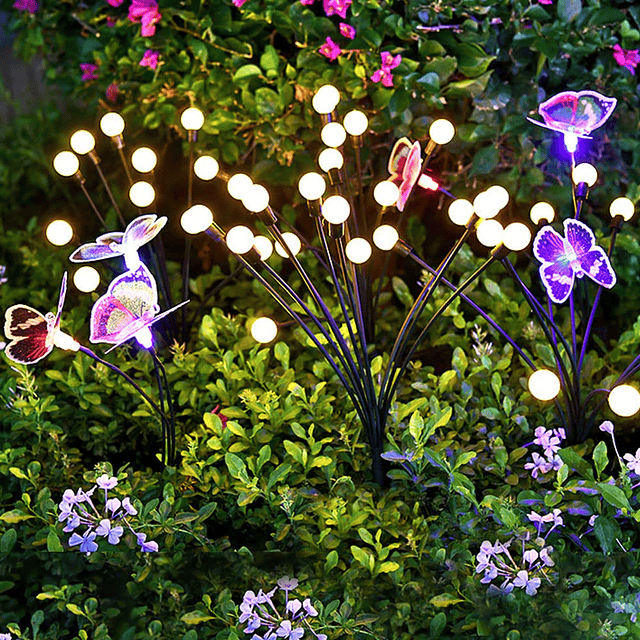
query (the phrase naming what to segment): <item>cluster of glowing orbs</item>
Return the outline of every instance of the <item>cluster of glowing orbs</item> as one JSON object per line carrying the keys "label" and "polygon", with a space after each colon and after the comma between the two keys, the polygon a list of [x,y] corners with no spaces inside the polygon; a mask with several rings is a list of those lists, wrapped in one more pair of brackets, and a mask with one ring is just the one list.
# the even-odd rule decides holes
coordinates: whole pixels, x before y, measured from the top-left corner
{"label": "cluster of glowing orbs", "polygon": [[274,249],[273,244],[270,239],[266,237],[261,235],[254,236],[254,247],[260,256],[261,260],[266,261],[272,254]]}
{"label": "cluster of glowing orbs", "polygon": [[436,119],[431,125],[429,129],[429,137],[437,144],[442,145],[446,144],[452,140],[455,134],[455,128],[452,123],[445,119]]}
{"label": "cluster of glowing orbs", "polygon": [[396,229],[390,225],[381,225],[374,230],[372,238],[375,246],[381,250],[388,251],[394,247],[399,239],[399,235]]}
{"label": "cluster of glowing orbs", "polygon": [[253,247],[255,238],[253,232],[247,227],[243,225],[238,225],[229,229],[225,237],[226,244],[231,252],[241,255],[246,253]]}
{"label": "cluster of glowing orbs", "polygon": [[633,217],[635,210],[634,203],[629,198],[623,197],[618,197],[611,202],[610,209],[610,214],[612,217],[621,216],[625,221],[629,221]]}
{"label": "cluster of glowing orbs", "polygon": [[209,228],[213,221],[213,214],[207,206],[200,204],[195,204],[184,212],[181,217],[181,226],[186,233],[193,235],[204,232],[205,230]]}
{"label": "cluster of glowing orbs", "polygon": [[598,177],[597,169],[592,165],[588,163],[581,163],[574,167],[572,171],[572,179],[575,185],[586,183],[590,188],[594,185]]}
{"label": "cluster of glowing orbs", "polygon": [[327,147],[336,148],[342,146],[346,139],[347,133],[343,125],[337,122],[329,122],[321,129],[321,140]]}
{"label": "cluster of glowing orbs", "polygon": [[132,166],[140,173],[148,173],[154,170],[157,164],[157,155],[153,150],[147,147],[140,147],[133,152],[131,159]]}
{"label": "cluster of glowing orbs", "polygon": [[315,111],[320,114],[329,114],[335,109],[340,99],[340,94],[337,88],[332,85],[327,84],[319,88],[313,97],[312,101],[312,105]]}
{"label": "cluster of glowing orbs", "polygon": [[113,112],[109,112],[102,117],[100,121],[100,128],[105,135],[109,137],[115,137],[121,135],[125,127],[125,120],[117,113]]}
{"label": "cluster of glowing orbs", "polygon": [[[284,232],[282,235],[282,239],[292,255],[296,256],[301,251],[301,240],[296,234],[289,232]],[[278,255],[284,258],[288,258],[290,256],[280,242],[275,242],[275,250]]]}
{"label": "cluster of glowing orbs", "polygon": [[635,415],[640,409],[640,393],[634,387],[624,384],[614,387],[610,392],[608,398],[609,405],[612,411],[619,416],[624,417],[629,417]]}
{"label": "cluster of glowing orbs", "polygon": [[259,317],[252,323],[250,331],[252,336],[257,342],[266,344],[273,341],[277,335],[277,325],[270,317]]}
{"label": "cluster of glowing orbs", "polygon": [[549,202],[541,201],[536,203],[531,207],[530,214],[530,218],[534,224],[538,225],[544,221],[548,223],[552,222],[555,217],[555,211],[553,207]]}
{"label": "cluster of glowing orbs", "polygon": [[358,136],[363,134],[368,128],[368,118],[364,113],[358,110],[352,110],[346,114],[343,120],[343,125],[348,134],[354,136]]}
{"label": "cluster of glowing orbs", "polygon": [[69,243],[73,236],[73,229],[69,223],[65,220],[59,219],[51,222],[47,227],[45,233],[48,241],[55,246],[63,246]]}
{"label": "cluster of glowing orbs", "polygon": [[323,150],[318,157],[318,164],[323,171],[327,173],[333,169],[341,169],[344,163],[344,158],[341,152],[334,148],[329,147]]}
{"label": "cluster of glowing orbs", "polygon": [[73,276],[73,281],[76,288],[83,293],[89,293],[96,290],[100,283],[100,274],[95,268],[89,265],[84,265],[76,270]]}
{"label": "cluster of glowing orbs", "polygon": [[465,199],[458,199],[453,201],[449,207],[448,212],[449,217],[453,223],[460,226],[464,226],[468,224],[475,212],[473,204],[469,201]]}
{"label": "cluster of glowing orbs", "polygon": [[311,201],[319,200],[324,194],[326,190],[326,181],[320,174],[313,172],[309,172],[301,177],[298,183],[298,190],[305,199]]}
{"label": "cluster of glowing orbs", "polygon": [[500,210],[504,209],[507,205],[509,201],[510,197],[508,191],[503,186],[499,185],[493,185],[485,191],[494,199],[494,203],[498,208]]}
{"label": "cluster of glowing orbs", "polygon": [[508,225],[504,230],[502,241],[505,247],[512,251],[520,251],[526,248],[529,244],[531,240],[531,232],[525,224],[519,222],[515,222]]}
{"label": "cluster of glowing orbs", "polygon": [[253,185],[252,179],[247,174],[238,173],[230,177],[227,183],[227,189],[229,194],[236,200],[242,200],[245,195]]}
{"label": "cluster of glowing orbs", "polygon": [[478,240],[483,246],[491,248],[496,246],[502,242],[504,232],[504,228],[499,221],[491,219],[482,219],[476,227],[476,236]]}
{"label": "cluster of glowing orbs", "polygon": [[95,138],[89,131],[83,130],[78,130],[70,137],[70,145],[74,152],[80,155],[84,155],[92,151],[95,147]]}
{"label": "cluster of glowing orbs", "polygon": [[155,199],[155,190],[151,184],[145,181],[138,181],[132,185],[129,191],[129,198],[134,205],[140,208],[144,208],[150,206]]}
{"label": "cluster of glowing orbs", "polygon": [[60,175],[64,177],[69,177],[76,174],[79,169],[79,161],[76,155],[69,151],[61,151],[53,158],[53,166],[55,171]]}
{"label": "cluster of glowing orbs", "polygon": [[203,126],[205,119],[202,111],[195,107],[190,107],[183,112],[180,119],[182,126],[189,131],[197,131]]}
{"label": "cluster of glowing orbs", "polygon": [[350,214],[350,206],[348,201],[343,197],[339,195],[332,195],[323,202],[321,209],[322,216],[331,224],[342,224],[347,220]]}
{"label": "cluster of glowing orbs", "polygon": [[554,399],[560,391],[560,381],[557,375],[552,371],[545,369],[541,369],[533,372],[528,379],[528,384],[529,390],[534,397],[542,401],[548,401]]}
{"label": "cluster of glowing orbs", "polygon": [[382,206],[386,206],[386,207],[395,205],[400,194],[398,186],[390,180],[387,180],[380,182],[374,187],[373,196],[375,201]]}
{"label": "cluster of glowing orbs", "polygon": [[361,264],[367,261],[371,256],[372,252],[372,248],[369,242],[365,238],[357,237],[351,239],[346,245],[345,252],[348,259],[355,264]]}
{"label": "cluster of glowing orbs", "polygon": [[219,162],[214,158],[207,155],[203,155],[196,159],[194,166],[194,172],[199,179],[206,181],[211,180],[217,176],[219,169]]}
{"label": "cluster of glowing orbs", "polygon": [[267,190],[264,186],[256,184],[252,184],[245,194],[241,199],[244,206],[253,213],[257,213],[265,210],[269,204],[269,194]]}
{"label": "cluster of glowing orbs", "polygon": [[473,206],[476,213],[480,218],[487,219],[494,218],[499,212],[501,208],[500,205],[501,200],[488,190],[486,190],[478,194],[473,201]]}

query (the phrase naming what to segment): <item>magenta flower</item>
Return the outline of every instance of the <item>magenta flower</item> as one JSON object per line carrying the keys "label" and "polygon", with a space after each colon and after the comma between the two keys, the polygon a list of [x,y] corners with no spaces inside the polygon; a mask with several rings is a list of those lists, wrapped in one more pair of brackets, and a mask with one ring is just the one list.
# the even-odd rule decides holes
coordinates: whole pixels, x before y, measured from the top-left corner
{"label": "magenta flower", "polygon": [[323,55],[332,61],[338,58],[342,52],[339,46],[328,36],[325,43],[319,49],[319,53]]}
{"label": "magenta flower", "polygon": [[108,4],[116,8],[120,6],[123,2],[125,0],[107,0]]}
{"label": "magenta flower", "polygon": [[341,35],[349,39],[354,39],[355,35],[356,35],[356,31],[354,27],[348,24],[344,23],[340,23],[339,28]]}
{"label": "magenta flower", "polygon": [[111,28],[112,27],[116,25],[117,19],[111,16],[107,16],[106,21],[107,26]]}
{"label": "magenta flower", "polygon": [[109,102],[116,103],[119,91],[116,83],[112,83],[107,87],[106,92],[106,97]]}
{"label": "magenta flower", "polygon": [[313,4],[315,0],[300,0],[300,2],[303,6],[304,5],[308,6]]}
{"label": "magenta flower", "polygon": [[89,81],[97,79],[97,71],[98,67],[96,64],[86,63],[81,63],[80,67],[83,73],[81,80],[83,81]]}
{"label": "magenta flower", "polygon": [[133,22],[142,22],[141,35],[144,37],[152,37],[155,33],[155,25],[161,18],[156,0],[132,0],[129,10],[128,17]]}
{"label": "magenta flower", "polygon": [[236,7],[239,8],[243,6],[243,4],[248,0],[232,0],[232,4]]}
{"label": "magenta flower", "polygon": [[553,4],[553,0],[538,0],[540,4],[546,5],[550,5]]}
{"label": "magenta flower", "polygon": [[329,16],[333,15],[337,15],[346,20],[346,14],[347,10],[350,6],[352,4],[352,0],[323,0],[323,7],[326,15]]}
{"label": "magenta flower", "polygon": [[401,55],[399,54],[394,57],[388,52],[381,52],[382,63],[382,67],[371,76],[371,80],[374,82],[381,82],[386,87],[393,87],[393,77],[391,71],[399,65],[402,59]]}
{"label": "magenta flower", "polygon": [[38,4],[37,0],[16,0],[13,5],[13,8],[23,11],[27,11],[31,14],[34,14],[38,9]]}
{"label": "magenta flower", "polygon": [[638,63],[640,63],[640,54],[639,50],[628,50],[622,49],[620,45],[617,44],[613,46],[613,56],[615,60],[619,65],[624,67],[633,74]]}
{"label": "magenta flower", "polygon": [[145,66],[151,69],[155,70],[158,64],[159,52],[149,49],[147,49],[144,54],[139,66]]}

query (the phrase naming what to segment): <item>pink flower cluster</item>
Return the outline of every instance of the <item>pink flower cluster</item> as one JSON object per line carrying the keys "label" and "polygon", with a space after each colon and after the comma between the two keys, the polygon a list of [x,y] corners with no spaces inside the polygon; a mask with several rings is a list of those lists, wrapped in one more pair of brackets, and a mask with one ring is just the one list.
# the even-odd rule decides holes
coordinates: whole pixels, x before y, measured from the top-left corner
{"label": "pink flower cluster", "polygon": [[31,14],[34,14],[38,9],[38,4],[37,0],[16,0],[13,5],[13,8],[23,11],[27,11]]}
{"label": "pink flower cluster", "polygon": [[162,17],[158,10],[158,5],[156,0],[132,0],[128,14],[129,19],[133,22],[141,22],[141,35],[144,37],[152,37],[155,33],[155,26]]}
{"label": "pink flower cluster", "polygon": [[402,59],[400,54],[393,56],[388,52],[381,52],[382,64],[381,69],[377,70],[371,77],[371,80],[376,83],[380,81],[384,87],[393,87],[393,77],[391,71],[399,65]]}
{"label": "pink flower cluster", "polygon": [[619,44],[613,45],[613,56],[615,61],[633,74],[637,65],[640,63],[640,50],[629,50],[623,49]]}
{"label": "pink flower cluster", "polygon": [[159,52],[155,51],[151,49],[147,49],[144,54],[139,66],[145,66],[151,69],[155,70],[158,64]]}

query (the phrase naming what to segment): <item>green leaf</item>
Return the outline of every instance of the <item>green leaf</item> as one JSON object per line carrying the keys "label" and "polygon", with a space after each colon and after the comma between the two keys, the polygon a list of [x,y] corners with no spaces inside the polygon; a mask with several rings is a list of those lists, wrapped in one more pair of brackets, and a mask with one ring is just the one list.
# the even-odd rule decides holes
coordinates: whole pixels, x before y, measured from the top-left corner
{"label": "green leaf", "polygon": [[378,568],[378,573],[390,573],[399,569],[400,565],[393,561],[384,561]]}
{"label": "green leaf", "polygon": [[457,381],[457,374],[455,370],[450,370],[444,372],[440,377],[438,385],[438,389],[441,394],[447,391],[451,391]]}
{"label": "green leaf", "polygon": [[569,468],[574,469],[580,473],[584,477],[590,480],[593,480],[593,472],[591,466],[584,460],[572,449],[561,449],[558,453],[563,462],[569,466]]}
{"label": "green leaf", "polygon": [[501,412],[496,408],[490,407],[482,410],[481,415],[485,418],[491,420],[497,420],[501,417]]}
{"label": "green leaf", "polygon": [[266,491],[269,492],[272,487],[280,480],[284,478],[290,472],[291,468],[289,464],[284,463],[278,466],[270,475],[266,487]]}
{"label": "green leaf", "polygon": [[325,563],[325,571],[328,572],[335,567],[338,563],[339,558],[338,554],[336,550],[331,550],[327,556]]}
{"label": "green leaf", "polygon": [[607,447],[604,441],[600,441],[595,448],[593,454],[594,463],[595,463],[597,477],[600,478],[603,471],[608,464]]}
{"label": "green leaf", "polygon": [[265,47],[265,51],[262,55],[260,59],[260,66],[266,71],[277,71],[279,66],[280,60],[276,49],[272,45],[268,45]]}
{"label": "green leaf", "polygon": [[371,569],[374,561],[372,554],[366,550],[359,547],[355,545],[351,545],[350,549],[354,558],[365,568]]}
{"label": "green leaf", "polygon": [[232,78],[234,82],[251,78],[262,75],[261,69],[257,65],[253,64],[247,64],[240,67],[236,72]]}
{"label": "green leaf", "polygon": [[225,455],[225,462],[232,477],[248,483],[249,479],[247,472],[246,466],[243,460],[233,453],[227,452]]}
{"label": "green leaf", "polygon": [[576,18],[580,13],[582,9],[582,4],[581,0],[558,0],[557,8],[557,12],[561,19],[566,22],[570,22]]}
{"label": "green leaf", "polygon": [[483,93],[486,89],[487,84],[492,71],[488,71],[474,79],[468,79],[455,82],[449,83],[445,89],[445,92],[448,97],[476,97]]}
{"label": "green leaf", "polygon": [[330,465],[333,461],[332,457],[326,456],[316,456],[313,460],[309,468],[320,467],[325,467]]}
{"label": "green leaf", "polygon": [[192,611],[181,616],[180,620],[186,624],[196,625],[205,622],[215,619],[215,617],[203,612],[196,611]]}
{"label": "green leaf", "polygon": [[441,637],[442,633],[446,627],[447,619],[445,612],[440,612],[430,621],[429,636],[431,638],[437,638]]}
{"label": "green leaf", "polygon": [[594,520],[594,532],[602,548],[603,552],[607,555],[615,548],[615,541],[620,532],[619,528],[613,519],[600,515]]}
{"label": "green leaf", "polygon": [[445,608],[464,601],[456,595],[445,593],[432,597],[429,601],[429,603],[436,607],[441,608]]}
{"label": "green leaf", "polygon": [[468,360],[464,351],[459,347],[455,347],[452,358],[452,366],[463,376],[468,366]]}
{"label": "green leaf", "polygon": [[260,472],[265,463],[270,459],[271,455],[271,449],[269,445],[264,445],[260,450],[256,463],[256,474]]}
{"label": "green leaf", "polygon": [[621,509],[631,510],[631,508],[624,492],[621,488],[600,482],[596,485],[604,499],[610,504],[615,507]]}
{"label": "green leaf", "polygon": [[288,345],[284,342],[277,342],[274,348],[274,353],[275,357],[282,365],[285,370],[289,368],[290,355],[290,351]]}
{"label": "green leaf", "polygon": [[470,175],[484,175],[491,174],[497,166],[499,161],[499,154],[497,148],[494,146],[490,146],[479,150],[475,155],[472,162],[472,166]]}
{"label": "green leaf", "polygon": [[256,106],[258,111],[263,117],[272,118],[278,115],[282,112],[282,107],[280,97],[275,91],[266,87],[261,87],[255,91]]}
{"label": "green leaf", "polygon": [[56,531],[50,530],[47,536],[47,552],[63,552],[64,549],[61,543],[58,535]]}
{"label": "green leaf", "polygon": [[17,533],[15,529],[11,528],[4,532],[0,540],[0,553],[7,553],[11,551],[17,539]]}
{"label": "green leaf", "polygon": [[10,524],[15,524],[28,519],[32,519],[34,516],[27,514],[20,510],[16,509],[4,513],[0,516],[0,520],[1,520]]}
{"label": "green leaf", "polygon": [[412,306],[414,301],[412,296],[407,285],[403,280],[399,278],[394,276],[392,279],[392,287],[396,295],[402,304],[408,309]]}
{"label": "green leaf", "polygon": [[414,411],[410,419],[409,426],[409,431],[414,440],[416,444],[420,444],[422,440],[423,429],[424,423],[423,419],[418,411]]}

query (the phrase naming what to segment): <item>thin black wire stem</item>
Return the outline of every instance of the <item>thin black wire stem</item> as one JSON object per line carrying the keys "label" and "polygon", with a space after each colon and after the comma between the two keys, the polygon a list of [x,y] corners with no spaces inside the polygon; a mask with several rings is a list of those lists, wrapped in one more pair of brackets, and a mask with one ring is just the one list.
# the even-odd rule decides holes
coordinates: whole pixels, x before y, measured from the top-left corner
{"label": "thin black wire stem", "polygon": [[[182,287],[182,302],[188,300],[189,286],[190,262],[191,248],[192,243],[189,235],[185,242],[182,267],[183,278]],[[188,179],[187,202],[187,210],[192,206],[194,162],[194,150],[195,138],[191,134],[189,137],[189,156]],[[181,311],[182,339],[186,345],[188,337],[187,331],[186,306]]]}
{"label": "thin black wire stem", "polygon": [[133,180],[122,146],[118,145],[118,152],[128,180],[129,186],[132,186]]}
{"label": "thin black wire stem", "polygon": [[118,205],[110,188],[102,170],[98,162],[94,162],[95,167],[104,186],[110,200],[117,214],[121,224],[122,224],[123,230],[126,226],[122,213]]}
{"label": "thin black wire stem", "polygon": [[82,180],[78,180],[80,186],[93,211],[101,223],[105,231],[109,231],[107,227],[106,223],[104,219],[100,213],[91,197]]}
{"label": "thin black wire stem", "polygon": [[166,391],[167,403],[169,410],[169,435],[170,453],[167,465],[172,466],[175,464],[176,450],[175,413],[171,391],[165,366],[157,356],[155,349],[153,349],[152,354],[154,361],[160,369]]}
{"label": "thin black wire stem", "polygon": [[163,453],[163,461],[166,467],[170,465],[170,449],[168,427],[165,414],[164,413],[164,398],[163,387],[158,364],[158,360],[153,349],[148,350],[151,354],[154,366],[154,370],[158,391],[160,405],[163,411],[162,421],[161,419],[162,429]]}

